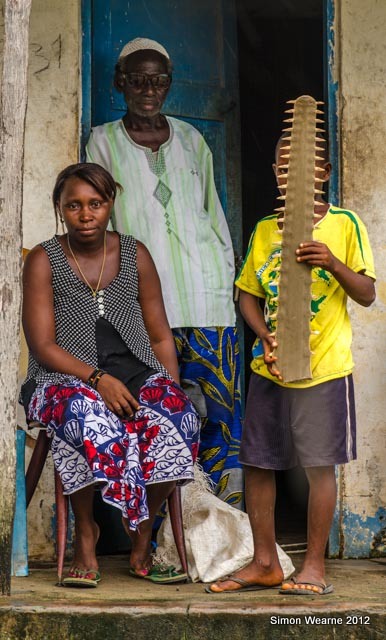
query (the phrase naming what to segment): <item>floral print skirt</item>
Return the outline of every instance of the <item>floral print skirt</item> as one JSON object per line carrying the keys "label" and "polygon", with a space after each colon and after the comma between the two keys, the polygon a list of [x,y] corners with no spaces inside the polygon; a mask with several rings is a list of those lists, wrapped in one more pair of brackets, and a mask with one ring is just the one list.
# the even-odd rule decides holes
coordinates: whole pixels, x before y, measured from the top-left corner
{"label": "floral print skirt", "polygon": [[71,494],[94,483],[99,483],[104,501],[121,509],[123,516],[128,519],[130,528],[135,530],[141,522],[149,517],[145,485],[173,481],[193,481],[193,465],[197,455],[199,437],[200,419],[192,404],[179,386],[171,379],[157,373],[148,378],[140,390],[138,401],[140,405],[133,418],[129,420],[122,419],[108,409],[98,392],[79,380],[59,385],[46,383],[37,387],[29,404],[27,418],[41,423],[47,427],[47,435],[51,440],[51,450],[55,466],[60,476],[65,494]]}

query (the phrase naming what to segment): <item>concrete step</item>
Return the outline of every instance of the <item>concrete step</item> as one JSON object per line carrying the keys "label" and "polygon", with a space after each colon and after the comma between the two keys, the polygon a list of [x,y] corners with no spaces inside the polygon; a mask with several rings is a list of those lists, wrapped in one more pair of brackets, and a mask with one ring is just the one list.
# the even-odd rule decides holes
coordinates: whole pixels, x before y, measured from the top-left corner
{"label": "concrete step", "polygon": [[157,585],[127,576],[127,557],[103,557],[101,561],[102,581],[97,589],[79,590],[55,586],[55,568],[34,569],[27,578],[14,578],[11,598],[0,598],[0,640],[159,640],[248,640],[296,638],[302,637],[319,639],[386,638],[386,568],[382,561],[360,560],[328,561],[328,580],[334,584],[335,592],[328,596],[282,596],[275,590],[217,595],[206,594],[203,584]]}

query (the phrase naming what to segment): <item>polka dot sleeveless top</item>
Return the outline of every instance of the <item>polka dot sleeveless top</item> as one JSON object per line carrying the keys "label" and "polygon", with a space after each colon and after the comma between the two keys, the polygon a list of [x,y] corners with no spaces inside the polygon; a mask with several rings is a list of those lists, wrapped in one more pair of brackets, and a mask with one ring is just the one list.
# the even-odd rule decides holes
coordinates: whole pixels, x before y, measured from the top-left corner
{"label": "polka dot sleeveless top", "polygon": [[[144,323],[141,309],[138,299],[138,277],[136,259],[136,239],[119,233],[120,243],[120,271],[110,284],[93,296],[89,288],[75,273],[70,266],[57,236],[41,244],[48,256],[52,271],[52,278],[56,335],[56,342],[60,347],[94,368],[98,367],[98,358],[95,326],[98,318],[103,317],[114,327],[133,354],[151,368],[164,374],[168,374],[154,354]],[[29,364],[25,383],[33,379],[37,383],[61,384],[67,380],[73,380],[75,376],[47,371],[29,353]]]}

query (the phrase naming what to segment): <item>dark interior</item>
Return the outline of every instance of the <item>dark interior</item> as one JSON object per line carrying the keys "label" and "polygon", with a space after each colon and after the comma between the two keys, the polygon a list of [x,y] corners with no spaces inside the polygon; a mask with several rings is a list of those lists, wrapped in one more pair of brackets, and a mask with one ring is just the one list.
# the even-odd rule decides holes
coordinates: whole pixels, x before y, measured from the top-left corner
{"label": "dark interior", "polygon": [[[237,0],[241,126],[243,237],[244,256],[250,235],[257,221],[270,213],[278,205],[276,200],[277,192],[272,166],[276,142],[281,135],[286,101],[307,93],[318,100],[324,100],[323,0],[277,0],[270,2],[263,0]],[[301,468],[277,473],[277,504],[276,513],[278,542],[292,544],[305,541],[308,491],[305,475]],[[254,337],[251,330],[245,329],[246,390],[248,388],[250,353]]]}

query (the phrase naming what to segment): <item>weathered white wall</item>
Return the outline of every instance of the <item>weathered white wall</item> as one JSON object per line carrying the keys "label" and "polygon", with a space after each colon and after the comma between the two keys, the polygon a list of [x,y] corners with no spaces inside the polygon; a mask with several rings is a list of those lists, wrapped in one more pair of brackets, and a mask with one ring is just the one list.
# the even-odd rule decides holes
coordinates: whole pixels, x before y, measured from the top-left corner
{"label": "weathered white wall", "polygon": [[385,155],[386,123],[386,2],[382,0],[337,0],[338,28],[337,36],[340,62],[341,181],[342,205],[359,213],[367,227],[374,254],[377,277],[377,301],[369,310],[354,304],[350,306],[354,337],[355,374],[358,436],[358,461],[345,466],[341,478],[344,551],[346,555],[367,555],[370,549],[373,554],[386,553],[386,375],[385,341],[386,269],[385,251],[386,247],[386,166]]}
{"label": "weathered white wall", "polygon": [[[30,54],[27,116],[26,121],[23,218],[23,246],[29,249],[39,242],[52,236],[55,232],[55,220],[51,199],[52,190],[58,172],[69,164],[78,161],[80,92],[79,69],[80,42],[79,0],[33,0],[30,27]],[[29,548],[30,557],[48,559],[54,556],[53,534],[55,529],[53,467],[50,454],[35,495],[28,510]]]}
{"label": "weathered white wall", "polygon": [[[70,163],[77,161],[79,142],[79,107],[80,103],[79,66],[80,44],[79,0],[33,0],[30,25],[28,91],[28,104],[26,122],[24,180],[23,225],[23,246],[30,249],[39,242],[52,236],[55,232],[55,220],[51,199],[51,194],[56,176],[60,170]],[[46,559],[54,558],[53,532],[54,528],[54,492],[52,463],[49,459],[28,512],[29,550],[31,557]],[[0,51],[3,43],[2,0],[0,0]],[[34,444],[31,436],[37,438],[33,431],[27,439],[27,460]]]}
{"label": "weathered white wall", "polygon": [[54,215],[50,198],[56,176],[60,170],[70,163],[77,161],[78,152],[79,92],[79,49],[80,45],[79,0],[33,0],[32,7],[30,29],[30,56],[25,148],[24,195],[23,220],[24,246],[30,248],[43,239],[51,237],[55,231]]}

